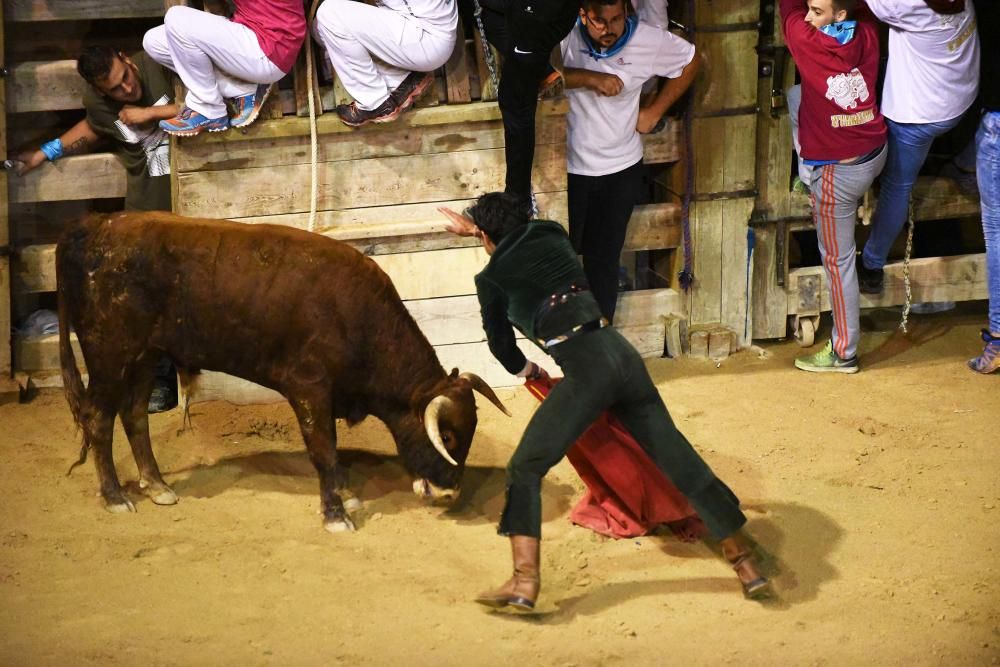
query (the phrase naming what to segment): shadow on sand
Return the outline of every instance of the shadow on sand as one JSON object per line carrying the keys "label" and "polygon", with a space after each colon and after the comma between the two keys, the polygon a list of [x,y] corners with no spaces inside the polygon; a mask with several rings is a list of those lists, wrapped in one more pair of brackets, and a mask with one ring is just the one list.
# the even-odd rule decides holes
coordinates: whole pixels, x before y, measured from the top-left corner
{"label": "shadow on sand", "polygon": [[[811,508],[798,504],[773,503],[746,508],[752,513],[746,529],[758,542],[761,569],[771,580],[776,594],[758,604],[768,610],[787,611],[797,604],[815,599],[820,593],[823,584],[837,579],[839,574],[828,559],[842,537],[843,531],[830,517]],[[671,556],[715,558],[719,560],[720,576],[695,578],[613,582],[594,586],[582,593],[549,601],[545,598],[567,592],[542,589],[538,612],[531,614],[518,614],[501,611],[492,613],[496,617],[515,622],[558,625],[572,621],[575,617],[603,614],[617,606],[639,597],[668,595],[676,593],[703,593],[730,596],[740,594],[733,578],[714,545],[685,545],[665,537],[664,551]]]}

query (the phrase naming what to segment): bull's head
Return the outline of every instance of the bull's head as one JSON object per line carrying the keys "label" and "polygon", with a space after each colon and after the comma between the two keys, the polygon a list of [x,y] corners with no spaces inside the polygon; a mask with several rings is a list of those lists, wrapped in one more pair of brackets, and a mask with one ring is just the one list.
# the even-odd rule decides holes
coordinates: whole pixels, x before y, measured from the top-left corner
{"label": "bull's head", "polygon": [[477,375],[470,373],[459,374],[453,370],[444,387],[427,404],[423,412],[423,424],[429,446],[410,449],[410,472],[414,475],[413,490],[419,497],[440,502],[451,502],[457,498],[465,463],[477,425],[477,419],[474,391],[480,393],[506,414],[510,414],[491,388]]}

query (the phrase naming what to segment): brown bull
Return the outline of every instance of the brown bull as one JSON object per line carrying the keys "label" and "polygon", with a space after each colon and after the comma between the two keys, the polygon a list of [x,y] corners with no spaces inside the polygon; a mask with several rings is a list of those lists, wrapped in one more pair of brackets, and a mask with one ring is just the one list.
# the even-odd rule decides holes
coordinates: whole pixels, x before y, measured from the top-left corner
{"label": "brown bull", "polygon": [[[324,526],[332,531],[354,528],[340,496],[345,478],[337,459],[335,418],[356,423],[371,413],[387,425],[419,495],[455,497],[477,423],[474,388],[506,412],[492,390],[476,375],[445,372],[427,340],[402,303],[388,276],[370,259],[338,241],[290,228],[178,217],[168,213],[130,212],[91,216],[67,230],[56,249],[59,310],[61,366],[67,400],[85,439],[80,461],[92,449],[105,507],[115,513],[135,510],[122,491],[111,456],[114,415],[120,416],[138,467],[141,485],[156,504],[173,504],[177,498],[161,476],[150,445],[146,407],[151,393],[156,361],[166,354],[184,371],[214,370],[240,377],[278,391],[291,403],[319,479]],[[70,328],[77,333],[90,381],[85,389],[69,339]]]}

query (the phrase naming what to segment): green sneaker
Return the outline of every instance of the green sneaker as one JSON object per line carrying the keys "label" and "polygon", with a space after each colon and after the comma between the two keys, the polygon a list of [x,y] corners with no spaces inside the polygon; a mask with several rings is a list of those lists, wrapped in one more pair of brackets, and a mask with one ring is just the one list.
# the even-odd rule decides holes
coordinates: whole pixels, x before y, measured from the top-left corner
{"label": "green sneaker", "polygon": [[856,356],[849,359],[842,359],[832,350],[832,341],[828,341],[824,348],[815,354],[795,359],[795,367],[805,371],[814,372],[822,372],[857,373],[859,369],[858,361]]}

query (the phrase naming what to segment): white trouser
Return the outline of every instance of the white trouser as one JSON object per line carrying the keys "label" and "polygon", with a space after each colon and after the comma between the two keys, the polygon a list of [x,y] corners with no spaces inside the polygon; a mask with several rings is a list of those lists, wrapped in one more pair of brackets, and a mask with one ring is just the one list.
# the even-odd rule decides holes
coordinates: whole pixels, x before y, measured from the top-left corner
{"label": "white trouser", "polygon": [[209,118],[218,118],[227,115],[224,99],[239,97],[255,92],[257,84],[277,81],[286,75],[263,53],[254,31],[241,24],[235,23],[223,17],[185,6],[174,6],[167,10],[163,25],[147,31],[143,39],[143,48],[154,60],[178,74],[188,90],[185,102],[188,107]]}
{"label": "white trouser", "polygon": [[456,41],[456,30],[445,33],[436,29],[427,30],[418,19],[385,7],[376,7],[352,0],[325,0],[318,9],[314,24],[315,35],[324,46],[332,64],[344,87],[362,109],[371,110],[383,103],[411,71],[428,72],[442,66],[450,57]]}

